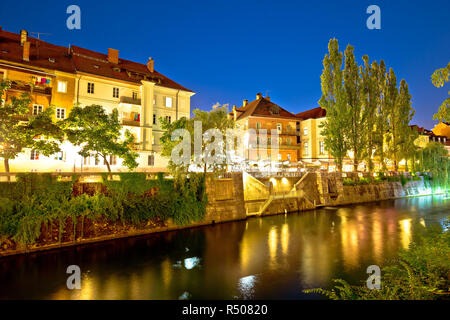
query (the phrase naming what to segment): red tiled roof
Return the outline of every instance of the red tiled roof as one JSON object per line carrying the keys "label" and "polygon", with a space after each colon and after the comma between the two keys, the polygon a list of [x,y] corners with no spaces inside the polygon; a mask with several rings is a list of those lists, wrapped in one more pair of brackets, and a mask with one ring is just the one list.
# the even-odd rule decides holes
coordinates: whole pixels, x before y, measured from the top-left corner
{"label": "red tiled roof", "polygon": [[0,30],[0,60],[5,60],[26,65],[30,67],[54,69],[70,73],[75,73],[75,68],[68,52],[68,48],[51,44],[28,36],[28,40],[30,43],[30,61],[23,61],[23,48],[20,44],[20,35],[2,30]]}
{"label": "red tiled roof", "polygon": [[248,103],[247,105],[236,109],[237,113],[237,120],[239,120],[251,116],[259,116],[275,118],[293,118],[298,120],[295,115],[286,110],[282,108],[276,104],[265,98],[261,97],[261,98]]}
{"label": "red tiled roof", "polygon": [[77,71],[91,74],[130,82],[139,83],[143,80],[155,82],[161,86],[186,91],[192,92],[192,91],[182,86],[158,72],[155,69],[154,72],[150,72],[146,65],[119,58],[119,62],[117,65],[109,62],[107,55],[79,47],[73,45],[71,49],[73,60]]}
{"label": "red tiled roof", "polygon": [[296,117],[302,118],[304,120],[321,118],[326,116],[326,110],[320,107],[318,107],[296,114]]}
{"label": "red tiled roof", "polygon": [[[107,61],[107,55],[79,47],[75,46],[69,48],[52,44],[32,37],[26,38],[30,43],[30,61],[28,62],[23,60],[23,48],[20,44],[20,34],[13,33],[5,31],[0,28],[0,60],[4,60],[19,63],[31,67],[52,69],[70,73],[76,73],[77,71],[94,75],[135,83],[139,83],[143,80],[152,81],[161,86],[186,91],[193,92],[156,71],[150,72],[145,64],[138,63],[119,58],[119,64],[115,65]],[[113,70],[114,67],[118,68],[117,71]]]}

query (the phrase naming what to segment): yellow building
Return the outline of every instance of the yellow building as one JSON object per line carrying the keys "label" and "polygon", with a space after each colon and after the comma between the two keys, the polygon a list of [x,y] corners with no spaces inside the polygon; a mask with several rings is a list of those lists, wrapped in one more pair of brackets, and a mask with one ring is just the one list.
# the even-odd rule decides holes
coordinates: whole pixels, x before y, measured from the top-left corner
{"label": "yellow building", "polygon": [[[13,84],[3,99],[9,100],[12,96],[27,93],[31,96],[30,114],[36,114],[45,110],[52,105],[55,109],[54,120],[65,119],[75,103],[81,106],[99,104],[109,111],[117,109],[124,128],[129,130],[137,139],[136,149],[139,154],[137,171],[161,171],[166,169],[167,160],[160,156],[159,140],[163,132],[158,119],[162,117],[171,121],[190,116],[190,98],[194,93],[158,72],[154,69],[154,60],[150,58],[146,65],[119,58],[119,50],[109,49],[107,54],[100,53],[74,46],[68,48],[51,44],[28,36],[26,30],[18,34],[5,31],[0,28],[0,79],[8,79]],[[101,162],[94,159],[79,157],[76,147],[65,141],[61,147],[62,153],[46,158],[31,150],[26,150],[15,159],[10,161],[11,172],[50,171],[104,171],[107,167]],[[120,159],[110,158],[113,171],[127,171]],[[5,170],[1,163],[0,170]]]}
{"label": "yellow building", "polygon": [[[229,116],[234,118],[236,128],[241,129],[245,135],[243,145],[243,153],[244,159],[253,162],[267,162],[267,165],[282,162],[289,162],[293,163],[298,161],[298,153],[300,148],[299,131],[300,121],[295,115],[277,105],[270,100],[270,97],[263,97],[261,93],[257,93],[255,101],[244,100],[242,106],[238,108],[234,107]],[[273,140],[272,130],[277,133],[278,145],[278,150],[272,149]],[[251,133],[253,129],[254,134]]]}

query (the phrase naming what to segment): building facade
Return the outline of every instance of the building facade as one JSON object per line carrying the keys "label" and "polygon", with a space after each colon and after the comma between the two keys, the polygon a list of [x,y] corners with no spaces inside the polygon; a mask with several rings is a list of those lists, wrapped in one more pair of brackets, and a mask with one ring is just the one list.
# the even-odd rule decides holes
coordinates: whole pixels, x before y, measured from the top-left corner
{"label": "building facade", "polygon": [[[146,65],[119,58],[119,50],[111,49],[105,54],[74,46],[68,47],[57,46],[31,37],[24,31],[19,34],[4,31],[0,29],[0,78],[11,80],[12,86],[3,99],[10,100],[12,96],[27,93],[31,95],[30,115],[41,112],[51,106],[55,108],[54,120],[61,120],[67,117],[74,105],[84,106],[91,105],[100,105],[109,112],[117,108],[124,132],[128,129],[136,138],[135,150],[139,153],[137,171],[164,171],[168,160],[160,156],[160,148],[159,140],[163,132],[160,123],[160,117],[171,121],[190,116],[190,98],[194,93],[158,72],[154,69],[154,60],[150,58]],[[45,158],[32,150],[26,150],[15,159],[10,161],[11,171],[78,171],[103,171],[107,169],[101,160],[93,158],[83,158],[78,155],[78,149],[64,141],[61,154]],[[113,171],[127,171],[121,160],[111,156],[110,163]]]}

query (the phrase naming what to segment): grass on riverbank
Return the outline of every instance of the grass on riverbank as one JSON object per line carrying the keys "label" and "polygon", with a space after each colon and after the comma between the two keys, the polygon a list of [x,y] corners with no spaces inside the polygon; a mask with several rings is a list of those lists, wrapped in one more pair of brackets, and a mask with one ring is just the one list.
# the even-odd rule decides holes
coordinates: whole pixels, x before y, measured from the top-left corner
{"label": "grass on riverbank", "polygon": [[81,235],[85,234],[83,228],[86,220],[113,223],[124,225],[140,226],[144,223],[155,220],[163,223],[169,219],[180,225],[201,220],[206,213],[206,207],[207,201],[204,176],[200,174],[192,174],[189,178],[165,179],[161,173],[157,179],[147,180],[145,173],[120,173],[120,181],[111,181],[107,179],[107,174],[103,175],[103,183],[94,194],[75,194],[74,187],[78,177],[73,176],[71,181],[58,181],[57,177],[46,174],[23,174],[19,176],[17,182],[0,183],[0,242],[7,241],[27,245],[36,243],[43,233],[55,226],[59,229],[56,242],[61,242],[67,232],[66,224],[70,223],[74,234],[71,239],[76,239],[76,235],[81,223]]}

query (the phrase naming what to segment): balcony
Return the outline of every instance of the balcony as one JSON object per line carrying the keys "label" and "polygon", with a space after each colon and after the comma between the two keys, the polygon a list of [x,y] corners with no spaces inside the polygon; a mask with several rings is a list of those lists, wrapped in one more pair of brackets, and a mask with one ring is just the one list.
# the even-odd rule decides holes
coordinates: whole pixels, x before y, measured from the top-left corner
{"label": "balcony", "polygon": [[136,112],[123,112],[122,115],[122,125],[127,126],[134,126],[139,127],[140,125],[140,113]]}
{"label": "balcony", "polygon": [[17,81],[12,81],[9,90],[22,92],[39,94],[47,96],[51,96],[52,94],[52,88],[47,86],[41,86],[39,85],[33,86],[29,84]]}
{"label": "balcony", "polygon": [[141,106],[141,99],[135,99],[131,97],[121,96],[120,99],[120,103],[135,105]]}
{"label": "balcony", "polygon": [[127,119],[123,119],[122,121],[122,125],[127,126],[131,126],[140,127],[140,121],[131,120]]}

